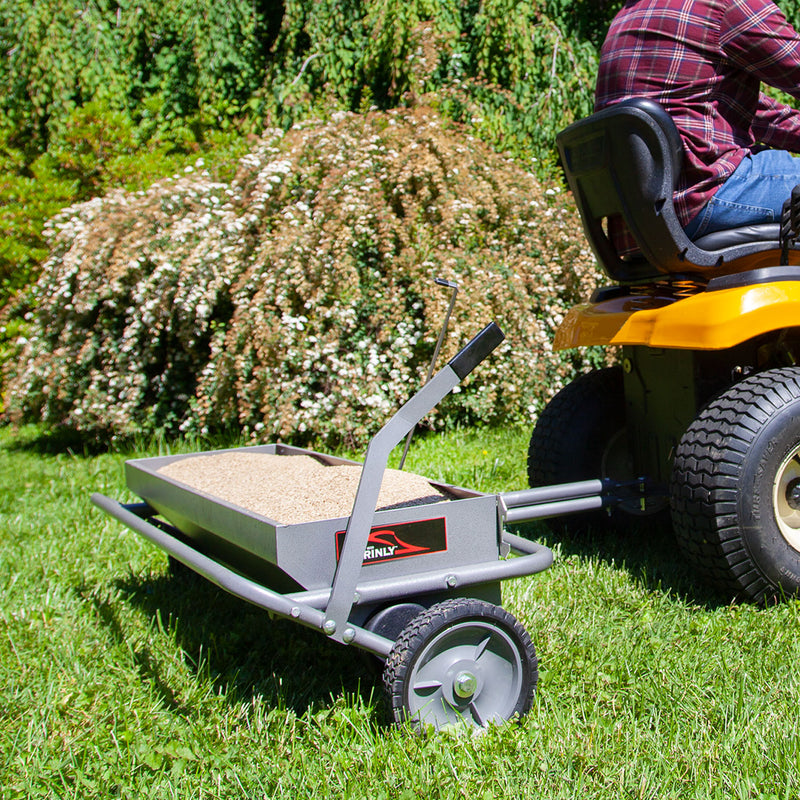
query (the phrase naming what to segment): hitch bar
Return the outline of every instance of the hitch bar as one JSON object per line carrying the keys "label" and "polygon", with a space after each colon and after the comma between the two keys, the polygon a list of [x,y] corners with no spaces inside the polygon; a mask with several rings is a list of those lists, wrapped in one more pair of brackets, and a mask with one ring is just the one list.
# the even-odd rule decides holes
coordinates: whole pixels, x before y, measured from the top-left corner
{"label": "hitch bar", "polygon": [[[498,494],[498,499],[500,515],[503,522],[511,524],[564,515],[593,511],[605,508],[610,509],[622,502],[630,499],[632,487],[636,493],[644,497],[648,482],[642,478],[632,481],[620,482],[604,478],[535,488]],[[652,491],[649,496],[661,495],[663,491]]]}

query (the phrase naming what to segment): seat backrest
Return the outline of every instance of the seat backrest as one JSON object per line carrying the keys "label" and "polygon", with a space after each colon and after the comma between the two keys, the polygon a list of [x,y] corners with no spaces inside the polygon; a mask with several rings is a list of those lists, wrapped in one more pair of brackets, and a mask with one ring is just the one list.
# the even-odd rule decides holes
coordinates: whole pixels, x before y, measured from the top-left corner
{"label": "seat backrest", "polygon": [[[635,98],[606,108],[585,119],[577,121],[558,134],[557,143],[568,182],[576,201],[587,237],[601,265],[613,279],[624,282],[655,279],[670,274],[713,276],[755,267],[771,261],[777,264],[779,255],[779,224],[750,226],[709,238],[711,249],[705,249],[687,237],[676,215],[672,201],[683,159],[682,141],[673,120],[655,101],[645,98]],[[609,220],[621,220],[633,236],[641,255],[621,259],[609,230],[615,223]]]}

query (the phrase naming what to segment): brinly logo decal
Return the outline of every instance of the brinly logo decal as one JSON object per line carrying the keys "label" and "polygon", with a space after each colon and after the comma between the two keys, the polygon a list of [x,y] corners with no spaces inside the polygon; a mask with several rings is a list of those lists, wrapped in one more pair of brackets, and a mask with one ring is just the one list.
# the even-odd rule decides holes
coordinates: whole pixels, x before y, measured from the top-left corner
{"label": "brinly logo decal", "polygon": [[[389,526],[378,526],[371,529],[364,557],[364,564],[373,564],[420,555],[444,551],[447,549],[445,519],[438,518],[414,522],[400,523]],[[338,562],[346,531],[338,531],[336,535],[337,557]]]}

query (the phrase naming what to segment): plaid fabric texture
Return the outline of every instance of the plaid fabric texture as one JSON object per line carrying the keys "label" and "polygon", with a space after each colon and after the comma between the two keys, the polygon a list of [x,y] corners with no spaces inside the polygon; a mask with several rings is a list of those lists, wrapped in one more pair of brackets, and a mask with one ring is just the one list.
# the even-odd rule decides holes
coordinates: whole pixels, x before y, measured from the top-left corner
{"label": "plaid fabric texture", "polygon": [[683,226],[693,219],[747,154],[762,146],[800,152],[800,112],[761,93],[761,81],[800,99],[800,37],[775,4],[766,0],[629,0],[613,20],[601,52],[596,92],[596,109],[636,96],[651,97],[672,116],[681,134],[685,150],[684,169],[675,199],[676,211]]}

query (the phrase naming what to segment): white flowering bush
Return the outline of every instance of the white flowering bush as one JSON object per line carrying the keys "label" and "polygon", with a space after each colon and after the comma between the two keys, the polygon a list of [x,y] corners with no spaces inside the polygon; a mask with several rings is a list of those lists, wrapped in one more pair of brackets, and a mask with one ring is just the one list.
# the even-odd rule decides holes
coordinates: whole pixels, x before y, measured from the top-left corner
{"label": "white flowering bush", "polygon": [[137,193],[118,192],[67,209],[50,223],[51,253],[31,297],[30,329],[5,367],[5,418],[13,422],[40,420],[104,437],[158,431],[204,435],[235,426],[253,439],[363,443],[423,381],[451,294],[432,282],[438,276],[459,282],[459,293],[441,364],[491,319],[503,327],[508,339],[429,419],[429,425],[529,420],[580,363],[581,355],[554,353],[551,336],[568,308],[585,297],[599,280],[569,197],[554,187],[543,187],[534,177],[428,109],[338,115],[332,122],[305,122],[284,134],[271,131],[255,142],[231,183],[213,182],[202,166]]}

